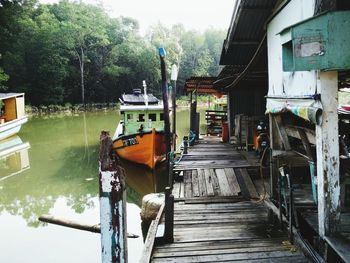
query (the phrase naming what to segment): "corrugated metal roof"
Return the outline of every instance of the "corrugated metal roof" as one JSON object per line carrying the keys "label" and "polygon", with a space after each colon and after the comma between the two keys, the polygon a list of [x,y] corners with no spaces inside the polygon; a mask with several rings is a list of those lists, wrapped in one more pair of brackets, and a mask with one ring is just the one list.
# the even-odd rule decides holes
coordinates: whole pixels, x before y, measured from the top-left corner
{"label": "corrugated metal roof", "polygon": [[[146,104],[145,103],[145,97],[143,93],[139,93],[142,91],[138,92],[134,92],[133,94],[123,94],[122,96],[122,100],[123,100],[125,104],[142,105]],[[149,104],[157,104],[159,101],[155,96],[151,94],[147,94],[147,99]]]}
{"label": "corrugated metal roof", "polygon": [[184,87],[184,90],[186,93],[191,92],[196,90],[199,94],[214,94],[218,95],[222,94],[226,94],[226,92],[222,90],[223,84],[214,84],[217,79],[216,77],[190,77],[192,78],[186,80]]}
{"label": "corrugated metal roof", "polygon": [[267,19],[270,15],[276,3],[276,0],[237,0],[233,15],[226,39],[225,39],[220,60],[220,65],[247,65],[253,56],[265,32],[264,26]]}

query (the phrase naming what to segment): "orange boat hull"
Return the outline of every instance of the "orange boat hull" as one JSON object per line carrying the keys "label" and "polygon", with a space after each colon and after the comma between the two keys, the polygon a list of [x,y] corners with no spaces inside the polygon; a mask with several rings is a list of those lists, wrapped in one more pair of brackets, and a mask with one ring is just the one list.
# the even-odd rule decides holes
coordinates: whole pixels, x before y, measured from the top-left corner
{"label": "orange boat hull", "polygon": [[153,169],[157,164],[165,159],[166,146],[165,141],[165,137],[163,132],[156,132],[154,127],[151,132],[146,132],[141,134],[137,134],[122,136],[116,139],[113,143],[113,147],[120,158],[128,160],[139,164],[143,164],[148,166],[149,168]]}

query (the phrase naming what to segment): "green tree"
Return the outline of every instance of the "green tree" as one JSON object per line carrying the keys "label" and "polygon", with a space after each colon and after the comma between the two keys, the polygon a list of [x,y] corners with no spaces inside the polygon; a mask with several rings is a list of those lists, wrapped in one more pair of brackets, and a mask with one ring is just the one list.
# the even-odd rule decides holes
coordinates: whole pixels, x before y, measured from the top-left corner
{"label": "green tree", "polygon": [[159,23],[150,27],[145,37],[140,36],[138,23],[135,19],[124,17],[110,18],[104,9],[98,6],[64,0],[52,5],[38,3],[37,0],[22,0],[10,1],[0,0],[0,53],[2,57],[0,61],[0,86],[7,86],[9,91],[26,93],[27,101],[35,105],[46,104],[61,104],[67,102],[75,103],[116,101],[123,92],[130,92],[132,88],[140,87],[142,80],[146,80],[150,91],[157,94],[160,90],[160,80],[158,48],[163,46],[167,52],[167,69],[170,75],[172,64],[177,64],[179,68],[178,88],[183,86],[185,80],[192,76],[215,76],[219,70],[219,58],[224,35],[223,31],[208,29],[204,34],[193,30],[187,31],[181,23],[168,28]]}
{"label": "green tree", "polygon": [[89,55],[90,50],[99,46],[105,46],[109,44],[109,40],[106,32],[106,28],[108,24],[108,19],[106,19],[106,13],[102,8],[92,5],[88,5],[81,3],[74,3],[65,0],[54,5],[51,9],[52,11],[60,22],[66,39],[67,48],[75,55],[78,60],[79,64],[81,84],[81,93],[82,103],[85,104],[85,79],[84,72],[86,63],[90,62]]}

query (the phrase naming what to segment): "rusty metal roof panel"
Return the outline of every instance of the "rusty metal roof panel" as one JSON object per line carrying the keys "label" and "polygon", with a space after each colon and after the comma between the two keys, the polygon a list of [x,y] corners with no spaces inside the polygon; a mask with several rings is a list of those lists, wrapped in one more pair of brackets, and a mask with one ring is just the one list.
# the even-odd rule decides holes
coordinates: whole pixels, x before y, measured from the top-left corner
{"label": "rusty metal roof panel", "polygon": [[222,90],[222,85],[220,84],[214,84],[217,79],[216,77],[190,77],[192,78],[186,80],[184,87],[185,94],[186,93],[196,91],[200,94],[208,94],[221,95],[226,93],[226,92]]}

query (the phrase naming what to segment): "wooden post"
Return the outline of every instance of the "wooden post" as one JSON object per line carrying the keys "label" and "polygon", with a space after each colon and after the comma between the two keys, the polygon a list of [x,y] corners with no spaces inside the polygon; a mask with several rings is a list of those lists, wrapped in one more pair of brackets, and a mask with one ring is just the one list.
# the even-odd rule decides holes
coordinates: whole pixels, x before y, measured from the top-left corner
{"label": "wooden post", "polygon": [[194,102],[191,102],[190,107],[190,130],[194,131],[194,122],[195,124],[194,115],[195,117],[194,110]]}
{"label": "wooden post", "polygon": [[168,153],[171,151],[170,134],[170,127],[169,114],[168,93],[168,88],[166,76],[166,71],[165,56],[166,54],[164,48],[159,48],[159,52],[161,69],[161,73],[162,93],[163,98],[164,114],[164,126],[166,145],[166,157],[168,161],[169,159]]}
{"label": "wooden post", "polygon": [[196,141],[197,140],[199,140],[200,126],[200,113],[198,112],[196,112],[195,121],[196,119],[195,124]]}
{"label": "wooden post", "polygon": [[234,123],[232,123],[232,120],[234,116],[232,115],[233,111],[231,109],[232,106],[230,102],[230,93],[228,90],[227,97],[227,117],[229,133],[229,142],[231,142],[231,137],[233,136],[232,131],[233,131]]}
{"label": "wooden post", "polygon": [[195,108],[194,110],[194,108],[193,95],[191,91],[190,96],[190,130],[194,130],[194,118],[193,120],[194,113]]}
{"label": "wooden post", "polygon": [[174,80],[174,86],[172,90],[172,112],[173,110],[172,116],[172,120],[173,124],[172,128],[173,138],[173,151],[176,152],[176,80]]}
{"label": "wooden post", "polygon": [[174,197],[171,193],[171,189],[170,187],[166,187],[165,192],[165,223],[164,238],[166,243],[172,243],[174,239],[173,237],[174,227]]}
{"label": "wooden post", "polygon": [[271,198],[274,199],[280,198],[280,192],[278,164],[278,158],[273,156],[275,155],[273,154],[275,150],[281,150],[283,147],[282,143],[277,134],[277,130],[276,123],[272,114],[269,114],[269,124],[270,150],[271,148],[270,158],[271,162],[270,163],[270,176]]}
{"label": "wooden post", "polygon": [[[193,108],[194,106],[193,118],[194,122],[193,125],[194,125],[193,127],[196,132],[198,131],[196,131],[197,119],[197,98],[198,94],[196,89],[195,92],[195,99],[193,104],[194,104]],[[199,134],[196,134],[196,136],[199,136]]]}
{"label": "wooden post", "polygon": [[321,95],[321,100],[323,108],[322,121],[321,125],[316,125],[316,143],[317,165],[318,195],[318,213],[319,233],[321,237],[330,236],[337,232],[340,224],[340,200],[339,171],[339,150],[338,127],[338,115],[337,111],[338,105],[338,79],[336,71],[330,71],[326,72],[319,72],[319,78],[317,82],[317,87],[318,91]]}
{"label": "wooden post", "polygon": [[124,173],[122,168],[117,163],[117,159],[113,152],[113,144],[108,131],[102,131],[100,137],[99,173],[99,189],[100,211],[101,233],[101,245],[102,261],[103,263],[116,262],[127,262],[127,244],[126,240],[127,236],[126,227],[126,206]]}

